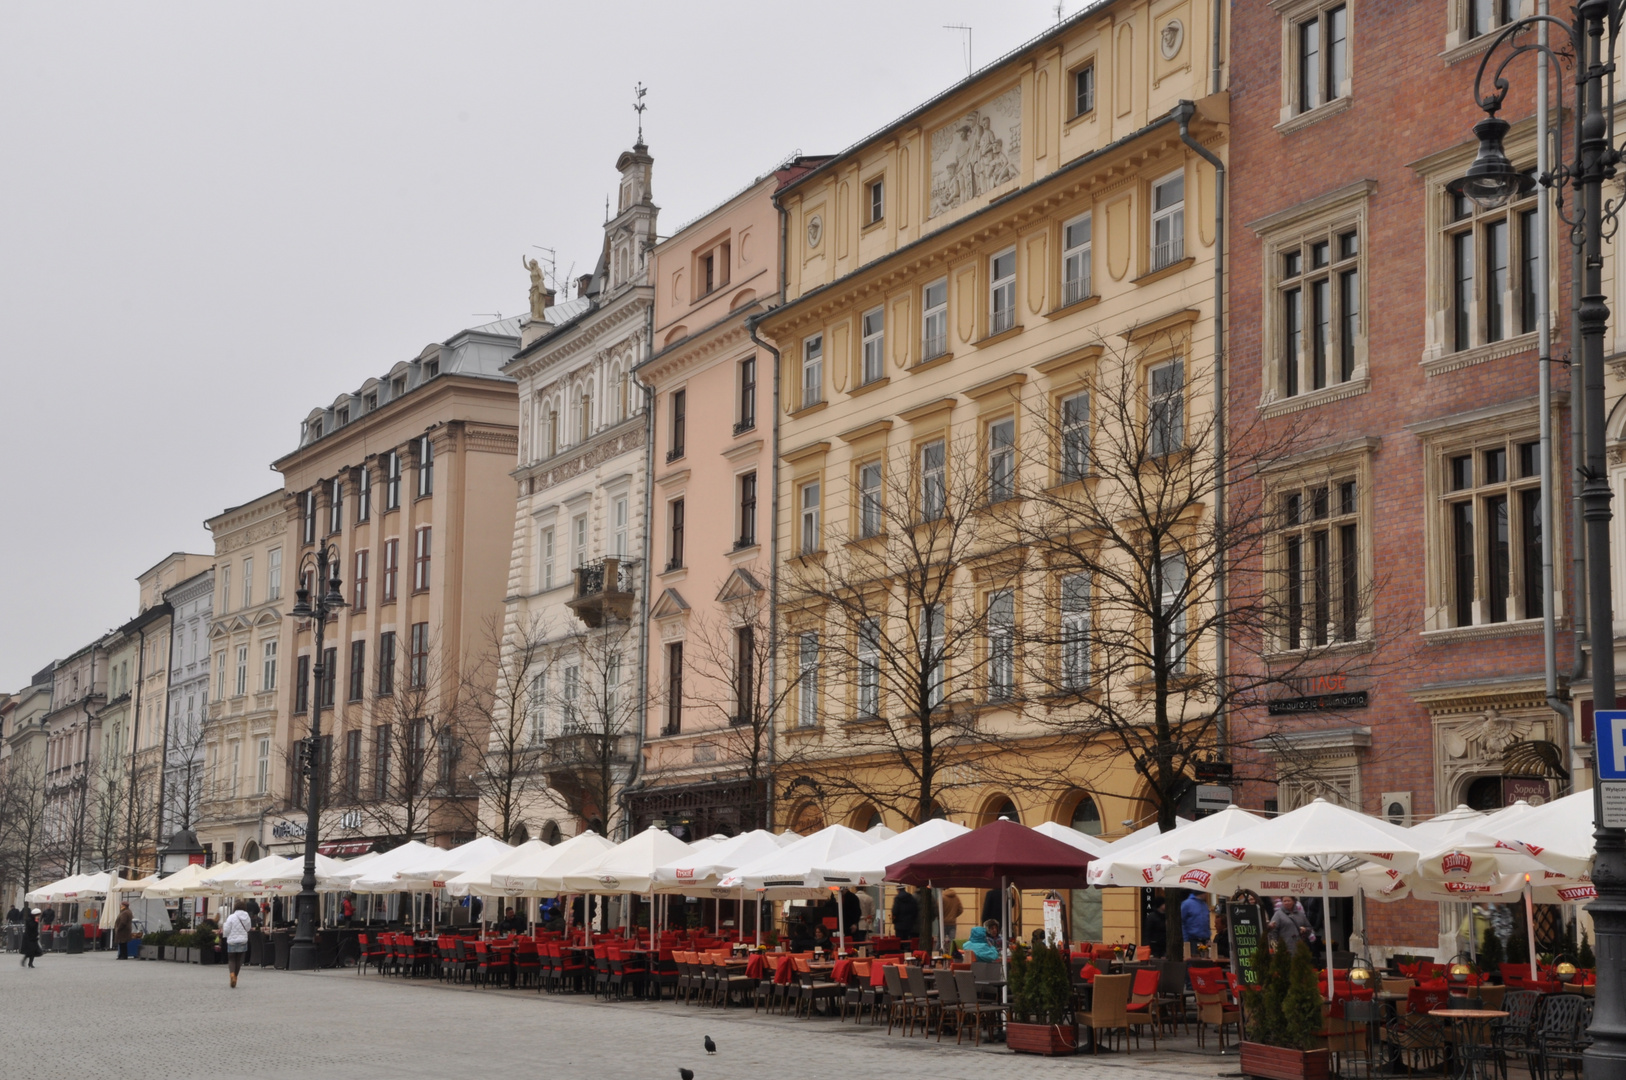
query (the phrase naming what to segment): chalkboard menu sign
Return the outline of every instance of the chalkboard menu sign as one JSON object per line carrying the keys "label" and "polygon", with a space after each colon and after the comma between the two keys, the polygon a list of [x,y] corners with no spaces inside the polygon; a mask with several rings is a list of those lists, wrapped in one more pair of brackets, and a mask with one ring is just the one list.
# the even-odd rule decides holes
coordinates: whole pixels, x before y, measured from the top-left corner
{"label": "chalkboard menu sign", "polygon": [[1232,939],[1231,955],[1239,984],[1246,986],[1257,986],[1263,982],[1265,958],[1263,951],[1265,931],[1261,909],[1253,903],[1231,903],[1227,905],[1229,926]]}

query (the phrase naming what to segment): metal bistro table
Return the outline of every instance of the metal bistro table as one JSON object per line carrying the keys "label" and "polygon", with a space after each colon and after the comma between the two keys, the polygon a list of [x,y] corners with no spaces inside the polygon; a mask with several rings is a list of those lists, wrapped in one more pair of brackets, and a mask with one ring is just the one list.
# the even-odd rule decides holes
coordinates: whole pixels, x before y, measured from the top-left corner
{"label": "metal bistro table", "polygon": [[1484,1009],[1444,1008],[1429,1011],[1429,1015],[1446,1021],[1450,1027],[1452,1036],[1447,1045],[1453,1061],[1452,1075],[1460,1080],[1478,1080],[1501,1075],[1496,1062],[1499,1052],[1494,1035],[1495,1022],[1510,1015],[1505,1011]]}

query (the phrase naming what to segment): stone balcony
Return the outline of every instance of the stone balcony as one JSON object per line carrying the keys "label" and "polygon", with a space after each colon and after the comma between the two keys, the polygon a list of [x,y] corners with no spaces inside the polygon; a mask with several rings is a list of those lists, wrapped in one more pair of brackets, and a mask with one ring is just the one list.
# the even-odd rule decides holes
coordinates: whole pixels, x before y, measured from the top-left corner
{"label": "stone balcony", "polygon": [[588,627],[598,628],[608,620],[627,620],[632,612],[638,560],[621,557],[607,557],[574,569],[575,582],[574,593],[567,605]]}

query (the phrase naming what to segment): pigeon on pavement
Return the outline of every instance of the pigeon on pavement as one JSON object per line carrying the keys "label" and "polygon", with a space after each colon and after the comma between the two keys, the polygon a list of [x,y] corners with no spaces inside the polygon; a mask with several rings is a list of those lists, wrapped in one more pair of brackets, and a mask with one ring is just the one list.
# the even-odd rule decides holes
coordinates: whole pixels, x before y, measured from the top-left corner
{"label": "pigeon on pavement", "polygon": [[679,1072],[680,1076],[680,1080],[694,1080],[694,1075],[693,1071],[687,1068],[680,1067]]}
{"label": "pigeon on pavement", "polygon": [[715,1055],[717,1049],[715,1043],[711,1037],[708,1035],[704,1037],[704,1048],[708,1055]]}

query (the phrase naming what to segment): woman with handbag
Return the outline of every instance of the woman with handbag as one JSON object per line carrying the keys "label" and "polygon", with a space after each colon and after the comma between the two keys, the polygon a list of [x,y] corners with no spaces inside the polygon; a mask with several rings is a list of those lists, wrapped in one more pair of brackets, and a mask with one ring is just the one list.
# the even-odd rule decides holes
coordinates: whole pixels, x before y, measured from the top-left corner
{"label": "woman with handbag", "polygon": [[248,901],[239,901],[237,907],[226,919],[221,928],[226,945],[231,988],[235,988],[240,970],[248,948],[249,934],[253,924],[251,912],[254,906]]}
{"label": "woman with handbag", "polygon": [[25,916],[22,942],[20,966],[34,967],[34,959],[43,954],[39,941],[39,930],[41,909],[33,908]]}

